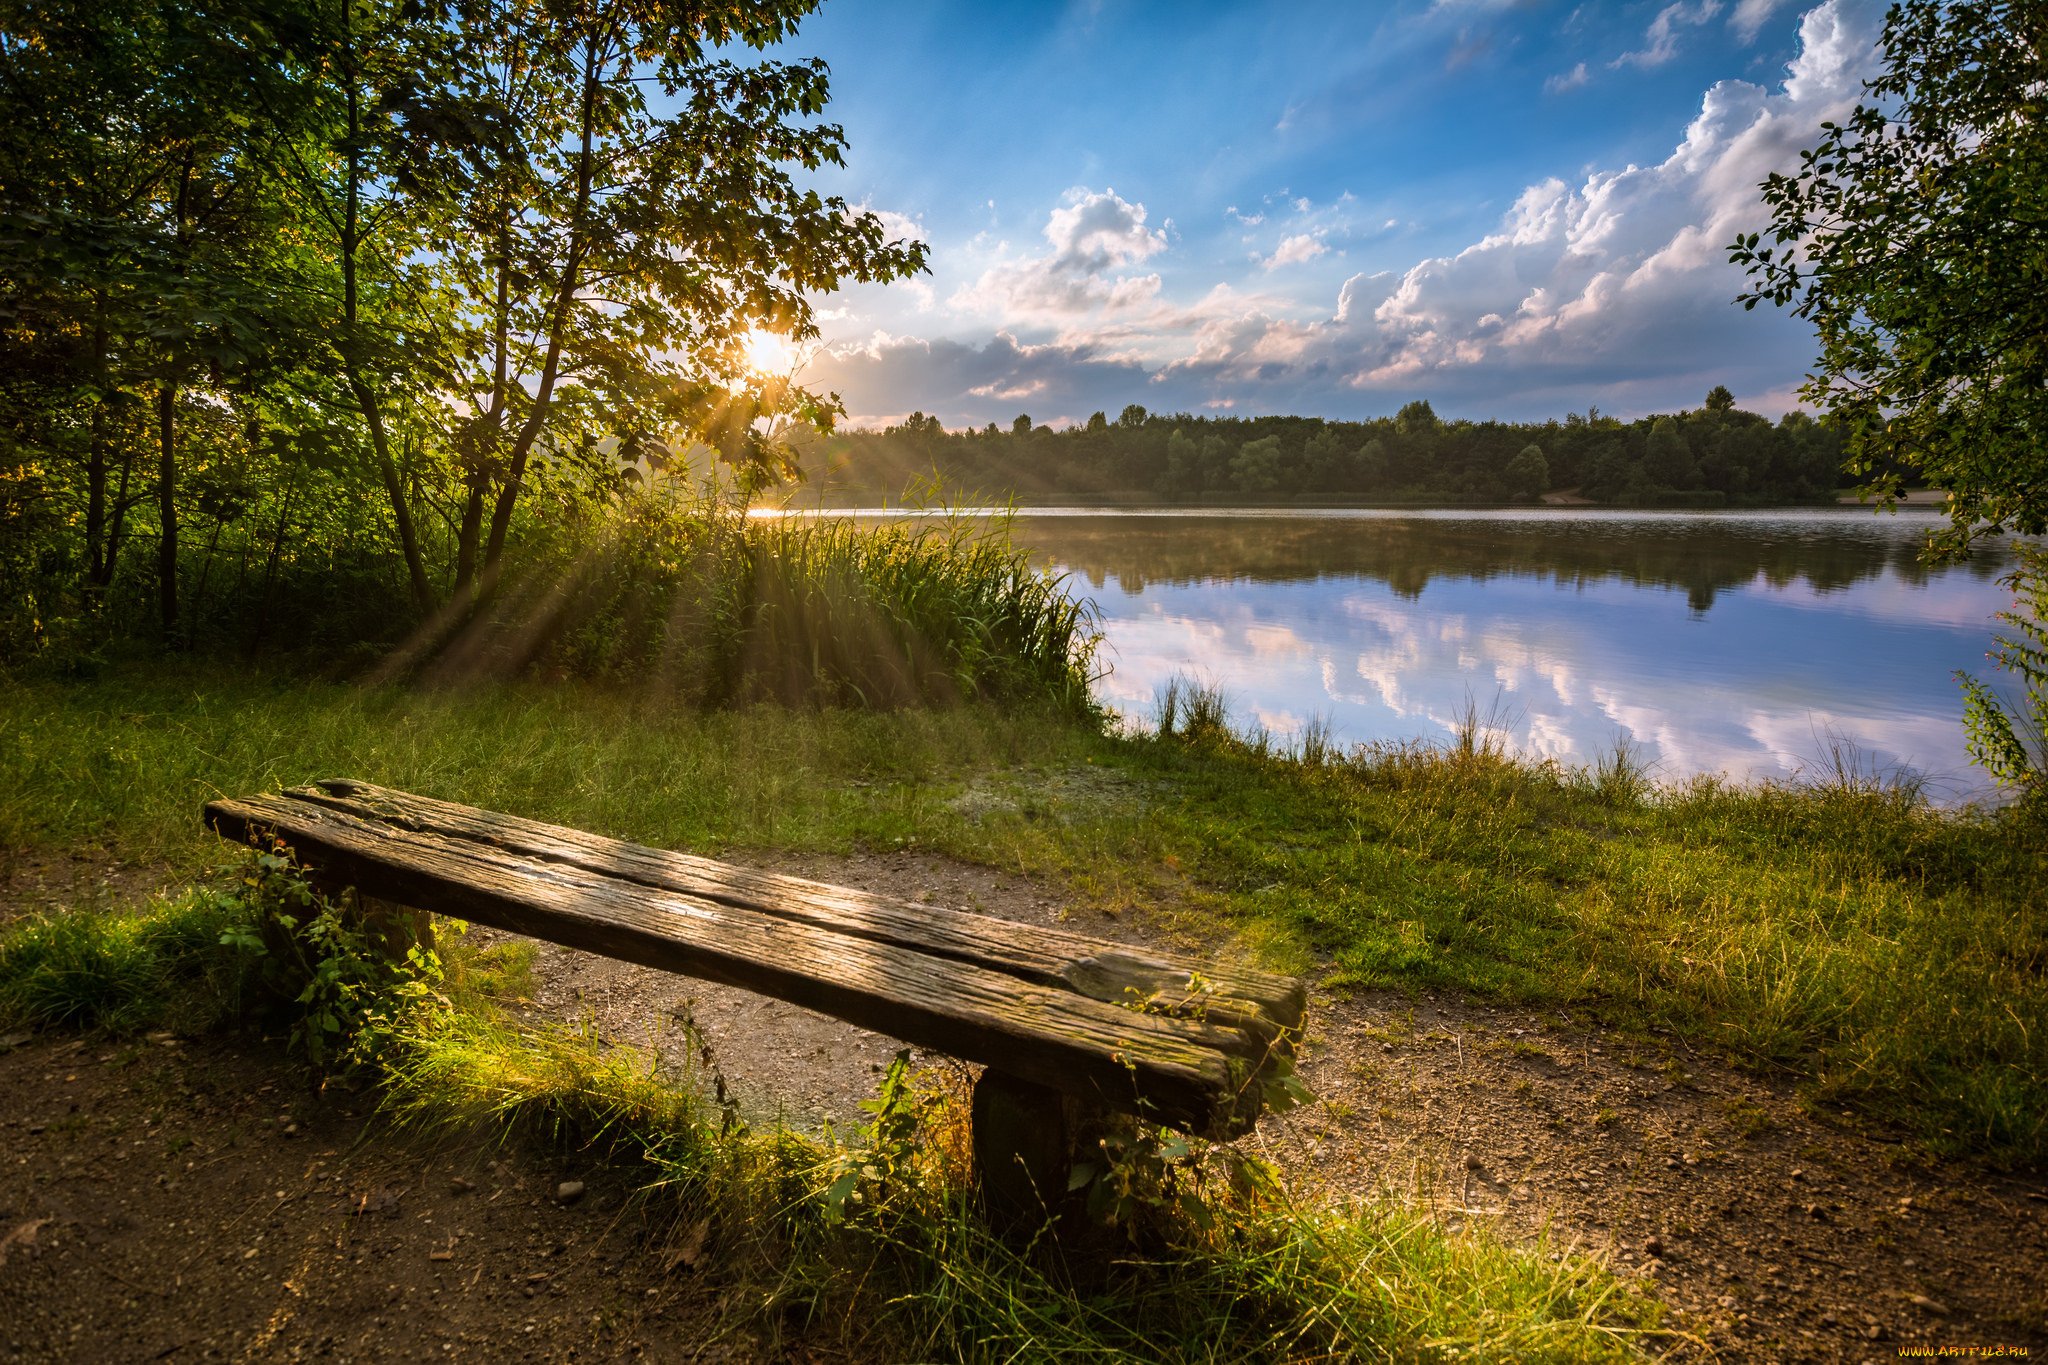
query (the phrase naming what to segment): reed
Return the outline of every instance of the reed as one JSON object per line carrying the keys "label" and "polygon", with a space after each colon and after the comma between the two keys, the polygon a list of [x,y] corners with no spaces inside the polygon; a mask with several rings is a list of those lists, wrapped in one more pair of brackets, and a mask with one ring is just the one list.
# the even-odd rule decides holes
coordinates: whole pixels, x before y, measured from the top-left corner
{"label": "reed", "polygon": [[876,523],[814,516],[753,517],[714,502],[684,502],[638,496],[604,519],[526,547],[526,569],[451,629],[426,634],[400,657],[438,683],[464,683],[531,673],[601,679],[653,690],[682,703],[725,706],[758,702],[881,709],[965,701],[1046,702],[1078,715],[1087,711],[1097,641],[1091,605],[1068,594],[1061,576],[1035,568],[1010,539],[1008,518],[945,516]]}

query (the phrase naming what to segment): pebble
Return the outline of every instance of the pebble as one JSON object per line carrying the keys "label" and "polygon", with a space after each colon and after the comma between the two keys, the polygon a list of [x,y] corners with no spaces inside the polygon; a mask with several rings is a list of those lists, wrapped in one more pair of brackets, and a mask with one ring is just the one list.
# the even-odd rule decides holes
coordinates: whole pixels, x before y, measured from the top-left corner
{"label": "pebble", "polygon": [[1665,1245],[1658,1236],[1650,1236],[1644,1243],[1644,1252],[1648,1255],[1655,1258],[1663,1258],[1666,1254]]}
{"label": "pebble", "polygon": [[568,1180],[558,1184],[556,1192],[556,1198],[560,1203],[567,1204],[577,1201],[584,1195],[586,1187],[584,1182],[575,1180]]}
{"label": "pebble", "polygon": [[1912,1294],[1910,1298],[1910,1302],[1925,1311],[1938,1316],[1946,1316],[1949,1312],[1948,1308],[1936,1300],[1923,1294]]}

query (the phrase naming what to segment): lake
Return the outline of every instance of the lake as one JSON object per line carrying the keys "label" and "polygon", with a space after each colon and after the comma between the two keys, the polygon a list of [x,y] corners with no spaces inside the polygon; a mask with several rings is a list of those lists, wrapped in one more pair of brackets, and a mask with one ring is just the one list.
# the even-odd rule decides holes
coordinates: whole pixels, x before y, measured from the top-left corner
{"label": "lake", "polygon": [[1036,510],[1017,516],[1015,538],[1099,605],[1105,642],[1102,700],[1135,719],[1149,720],[1166,681],[1181,673],[1221,686],[1239,726],[1261,725],[1284,743],[1321,717],[1341,744],[1447,740],[1470,706],[1515,753],[1592,764],[1626,739],[1662,781],[1715,772],[1746,780],[1811,776],[1845,740],[1867,770],[1909,770],[1926,778],[1932,798],[1946,803],[1990,794],[1964,750],[1955,669],[1988,676],[1993,614],[2011,601],[1996,581],[2010,555],[1993,545],[1965,566],[1931,571],[1916,561],[1921,537],[1936,513],[1845,508],[1751,513],[1683,514],[1553,509],[1493,512]]}

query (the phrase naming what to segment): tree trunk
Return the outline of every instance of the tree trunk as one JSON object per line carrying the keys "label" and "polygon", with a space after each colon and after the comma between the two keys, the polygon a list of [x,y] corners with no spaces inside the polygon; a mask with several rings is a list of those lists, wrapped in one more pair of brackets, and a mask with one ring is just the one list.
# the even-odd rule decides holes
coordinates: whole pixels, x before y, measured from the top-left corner
{"label": "tree trunk", "polygon": [[286,537],[290,514],[301,480],[295,476],[287,485],[281,505],[276,529],[266,565],[262,593],[255,630],[249,642],[249,652],[252,658],[258,653],[266,635],[277,571],[281,556],[282,545]]}
{"label": "tree trunk", "polygon": [[435,605],[432,587],[426,571],[400,473],[390,452],[389,439],[382,417],[381,406],[373,389],[354,372],[354,366],[349,365],[347,379],[367,424],[380,475],[393,511],[395,526],[407,567],[412,595],[416,609],[424,616],[431,613]]}
{"label": "tree trunk", "polygon": [[471,427],[473,436],[469,446],[465,501],[458,537],[456,593],[459,598],[469,591],[477,577],[484,505],[509,399],[509,360],[511,285],[510,205],[501,201],[496,234],[496,309],[494,321],[493,385],[490,405],[482,420]]}
{"label": "tree trunk", "polygon": [[95,585],[95,594],[102,598],[110,586],[117,567],[126,527],[126,516],[131,507],[130,486],[136,462],[136,450],[130,446],[122,461],[119,484],[113,500],[106,539],[105,553],[100,575]]}
{"label": "tree trunk", "polygon": [[[109,569],[107,497],[106,402],[103,394],[94,404],[89,429],[87,461],[88,497],[86,526],[87,568],[81,603],[87,615],[96,614],[100,607]],[[104,316],[105,304],[102,298],[97,300],[94,336],[95,378],[103,381],[107,344]]]}
{"label": "tree trunk", "polygon": [[175,644],[178,630],[178,596],[177,587],[178,529],[175,499],[175,406],[177,385],[167,378],[159,386],[158,405],[159,471],[158,488],[160,533],[159,556],[159,601],[162,637],[167,644]]}
{"label": "tree trunk", "polygon": [[[360,228],[362,126],[357,71],[346,71],[348,123],[347,179],[340,247],[344,289],[344,310],[342,343],[344,376],[366,423],[384,487],[391,505],[396,530],[407,568],[414,605],[423,618],[434,610],[434,595],[423,561],[403,481],[391,454],[376,388],[364,378],[359,369],[360,311],[357,258],[365,237]],[[353,48],[348,49],[348,60],[353,64]]]}
{"label": "tree trunk", "polygon": [[559,370],[563,342],[578,286],[594,180],[595,123],[599,104],[601,63],[595,37],[586,43],[575,205],[569,218],[569,239],[550,319],[548,347],[532,405],[511,452],[510,463],[494,507],[483,566],[486,576],[497,567],[531,450],[545,421]]}
{"label": "tree trunk", "polygon": [[456,593],[459,598],[471,588],[477,575],[477,559],[480,546],[483,510],[486,493],[487,474],[481,468],[469,474],[463,513],[458,534],[458,554],[456,578]]}

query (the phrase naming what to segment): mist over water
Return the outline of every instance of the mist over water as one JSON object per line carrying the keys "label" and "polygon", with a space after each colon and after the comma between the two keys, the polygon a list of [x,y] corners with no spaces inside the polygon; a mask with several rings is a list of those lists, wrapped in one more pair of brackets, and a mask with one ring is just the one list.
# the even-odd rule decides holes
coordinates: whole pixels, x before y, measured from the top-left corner
{"label": "mist over water", "polygon": [[1340,744],[1446,740],[1472,705],[1514,752],[1574,765],[1594,762],[1626,740],[1664,781],[1717,772],[1748,781],[1824,774],[1846,746],[1866,771],[1909,770],[1926,778],[1931,798],[1950,803],[1993,794],[1965,751],[1955,669],[1988,678],[1993,617],[2011,598],[1994,580],[2010,565],[2005,549],[1992,545],[1965,566],[1929,570],[1916,556],[1933,514],[1849,508],[1763,513],[1252,511],[1036,511],[1017,517],[1014,536],[1098,603],[1106,644],[1102,700],[1135,719],[1150,719],[1158,693],[1177,672],[1221,685],[1240,724],[1259,723],[1284,741],[1321,716]]}

